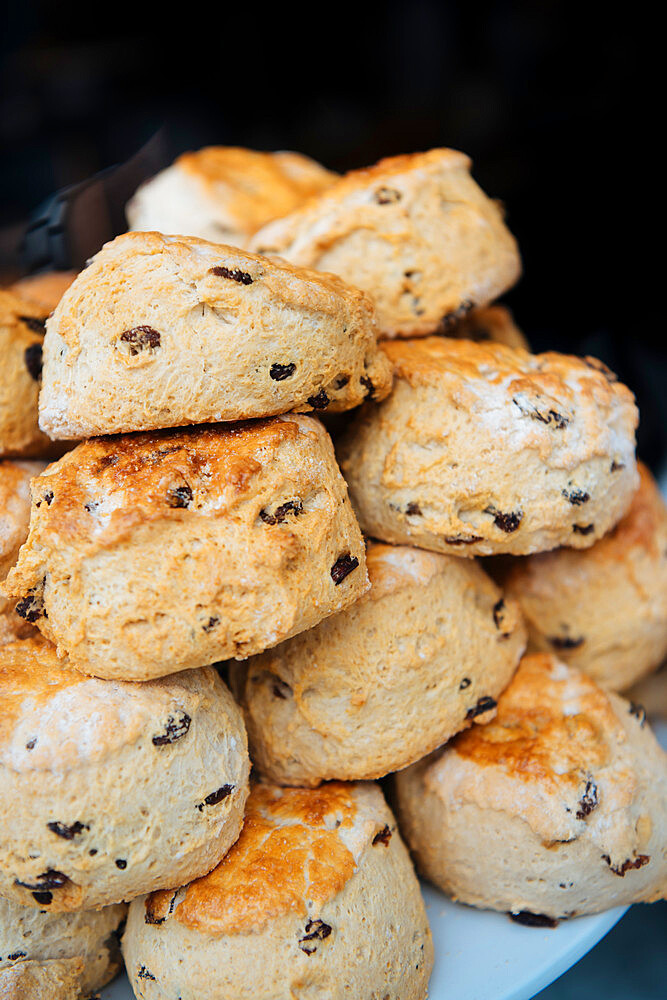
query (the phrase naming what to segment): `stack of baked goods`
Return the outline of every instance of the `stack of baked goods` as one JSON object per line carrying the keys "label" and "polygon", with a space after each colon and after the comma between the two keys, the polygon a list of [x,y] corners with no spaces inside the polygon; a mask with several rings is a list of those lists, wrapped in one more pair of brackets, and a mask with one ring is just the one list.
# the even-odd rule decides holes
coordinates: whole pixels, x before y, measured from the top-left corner
{"label": "stack of baked goods", "polygon": [[[667,889],[667,762],[640,707],[617,693],[656,671],[667,654],[667,512],[649,472],[635,463],[636,406],[631,392],[596,359],[530,353],[506,309],[492,303],[519,277],[520,256],[499,208],[471,179],[467,157],[447,149],[397,158],[339,177],[299,155],[217,149],[188,155],[139,190],[128,211],[133,230],[106,244],[58,299],[43,336],[37,327],[53,305],[24,287],[0,293],[9,360],[0,409],[0,567],[7,576],[0,594],[0,997],[84,998],[102,986],[124,961],[135,995],[146,1000],[425,999],[434,951],[414,867],[457,900],[542,925],[624,903],[663,898]],[[390,789],[396,819],[377,780],[396,773]]]}

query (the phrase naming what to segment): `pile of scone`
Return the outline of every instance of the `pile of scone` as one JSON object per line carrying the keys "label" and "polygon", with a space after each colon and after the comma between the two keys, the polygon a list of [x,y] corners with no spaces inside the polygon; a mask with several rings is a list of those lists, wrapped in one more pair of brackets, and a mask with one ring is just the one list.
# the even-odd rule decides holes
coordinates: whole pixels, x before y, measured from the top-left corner
{"label": "pile of scone", "polygon": [[[297,154],[210,148],[184,157],[139,190],[127,210],[131,230],[103,247],[79,275],[49,275],[0,291],[0,456],[0,852],[0,997],[72,1000],[102,988],[124,961],[136,997],[151,1000],[420,1000],[426,995],[434,949],[414,868],[461,902],[506,912],[521,923],[552,927],[559,919],[666,896],[667,887],[667,762],[638,703],[617,694],[656,672],[667,654],[667,510],[651,476],[634,458],[638,415],[632,394],[601,361],[530,351],[505,308],[491,305],[520,275],[520,256],[499,207],[472,180],[468,158],[450,149],[399,157],[339,177]],[[656,711],[667,684],[650,679]]]}

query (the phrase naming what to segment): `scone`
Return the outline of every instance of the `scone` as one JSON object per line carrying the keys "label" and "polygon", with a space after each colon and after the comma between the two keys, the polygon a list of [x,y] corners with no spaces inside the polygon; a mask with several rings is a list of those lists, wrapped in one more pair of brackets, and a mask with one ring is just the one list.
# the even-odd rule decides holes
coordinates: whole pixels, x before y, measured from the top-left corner
{"label": "scone", "polygon": [[0,289],[0,355],[2,359],[3,371],[0,381],[0,457],[35,457],[47,453],[51,443],[38,427],[38,399],[42,368],[42,356],[45,310],[19,298],[8,291]]}
{"label": "scone", "polygon": [[474,722],[486,722],[495,715],[496,698],[509,682],[525,646],[525,632],[516,603],[504,600],[501,591],[474,562],[410,548],[371,543],[366,554],[371,587],[369,593],[350,609],[232,669],[232,689],[243,707],[253,762],[262,774],[282,785],[314,785],[331,778],[351,780],[379,778],[419,759]]}
{"label": "scone", "polygon": [[242,715],[214,668],[206,667],[142,685],[88,678],[60,663],[52,646],[40,637],[0,646],[0,809],[4,818],[0,829],[0,895],[14,902],[55,913],[101,907],[203,875],[219,862],[240,834],[248,787],[249,761]]}
{"label": "scone", "polygon": [[551,353],[534,355],[495,343],[480,344],[441,337],[384,344],[397,372],[393,395],[379,405],[364,407],[339,444],[339,460],[363,531],[383,541],[409,544],[462,556],[535,553],[563,545],[587,549],[628,511],[638,480],[634,451],[638,415],[633,395],[601,362]]}
{"label": "scone", "polygon": [[356,406],[367,398],[382,399],[389,393],[392,381],[391,364],[378,348],[375,315],[370,298],[331,275],[317,274],[188,237],[169,237],[156,233],[128,233],[106,245],[71,286],[47,323],[40,414],[41,428],[53,438],[68,438],[269,416],[290,411],[341,411]]}
{"label": "scone", "polygon": [[376,785],[331,783],[313,791],[257,785],[251,791],[243,834],[221,864],[204,878],[172,891],[155,893],[132,903],[122,948],[129,978],[138,998],[158,1000],[238,1000],[241,996],[261,1000],[298,997],[304,1000],[425,1000],[433,959],[433,946],[418,883],[393,817]]}
{"label": "scone", "polygon": [[83,973],[83,960],[76,958],[53,959],[42,962],[31,961],[17,963],[5,969],[0,969],[0,1000],[83,1000],[80,984]]}
{"label": "scone", "polygon": [[220,243],[244,246],[249,236],[264,224],[297,208],[305,199],[329,186],[339,176],[302,154],[284,151],[268,153],[233,147],[208,147],[179,156],[174,163],[141,186],[125,208],[131,230],[154,230],[166,233],[184,233]]}
{"label": "scone", "polygon": [[3,589],[3,582],[8,572],[16,561],[20,547],[27,538],[31,507],[30,494],[30,479],[43,471],[45,463],[0,460],[0,645],[15,638],[26,636],[34,632],[34,627],[16,614],[14,607],[16,602],[6,596]]}
{"label": "scone", "polygon": [[488,304],[516,282],[521,268],[517,244],[504,223],[500,206],[486,196],[470,175],[470,160],[464,154],[448,149],[434,149],[428,152],[387,158],[370,168],[352,171],[292,213],[260,229],[248,244],[256,253],[277,254],[298,265],[334,273],[374,296],[381,330],[386,337],[410,337],[449,331],[472,307]]}
{"label": "scone", "polygon": [[45,316],[54,310],[63,294],[75,279],[77,272],[73,271],[51,271],[36,274],[23,278],[11,285],[9,290],[41,310]]}
{"label": "scone", "polygon": [[638,711],[645,711],[649,717],[667,719],[667,661],[658,671],[634,685],[625,693],[625,697],[637,706]]}
{"label": "scone", "polygon": [[562,549],[515,561],[506,581],[508,590],[520,604],[526,620],[531,646],[536,650],[552,652],[612,690],[621,691],[656,669],[667,657],[667,507],[648,469],[639,463],[640,483],[629,511],[613,530],[586,551]]}
{"label": "scone", "polygon": [[232,657],[245,658],[312,626],[356,601],[368,588],[363,540],[335,459],[330,438],[319,421],[302,415],[229,426],[218,426],[95,439],[81,444],[34,480],[30,535],[3,587],[18,600],[17,612],[55,642],[75,668],[100,677],[142,680]]}
{"label": "scone", "polygon": [[[117,904],[100,909],[58,914],[21,905],[0,897],[0,982],[4,972],[17,966],[34,966],[48,974],[53,971],[52,961],[81,962],[81,970],[78,984],[82,997],[88,998],[112,979],[121,967],[120,939],[124,926],[127,909],[126,904]],[[30,993],[17,994],[17,1000],[30,1000]],[[51,993],[43,993],[45,1000],[51,1000]],[[12,974],[19,976],[20,969]]]}
{"label": "scone", "polygon": [[470,905],[513,913],[521,922],[537,924],[636,902],[663,899],[667,891],[667,759],[640,712],[622,698],[597,686],[590,678],[545,653],[524,657],[512,682],[499,699],[497,718],[486,726],[477,726],[455,737],[451,744],[396,776],[397,807],[401,828],[422,872],[454,898]]}
{"label": "scone", "polygon": [[491,341],[501,343],[511,348],[520,348],[529,351],[529,345],[524,335],[515,322],[511,312],[507,307],[496,304],[491,306],[474,309],[447,331],[447,335],[459,339],[481,342]]}

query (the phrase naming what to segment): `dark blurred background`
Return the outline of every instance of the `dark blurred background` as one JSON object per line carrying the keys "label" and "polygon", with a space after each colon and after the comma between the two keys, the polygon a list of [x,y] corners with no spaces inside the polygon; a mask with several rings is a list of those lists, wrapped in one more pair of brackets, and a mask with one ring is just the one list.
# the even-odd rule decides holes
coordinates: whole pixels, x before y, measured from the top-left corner
{"label": "dark blurred background", "polygon": [[615,12],[611,5],[554,2],[439,3],[422,0],[407,3],[264,6],[250,3],[181,5],[126,3],[100,5],[15,0],[6,8],[2,47],[0,228],[19,223],[50,193],[127,158],[162,127],[166,162],[184,150],[211,143],[298,149],[339,170],[371,163],[381,156],[449,144],[472,155],[476,177],[488,193],[504,201],[524,256],[524,278],[506,298],[536,349],[552,348],[599,355],[633,387],[643,407],[639,452],[656,468],[666,453],[665,352],[657,310],[652,170],[659,114],[650,75],[650,28],[638,9]]}

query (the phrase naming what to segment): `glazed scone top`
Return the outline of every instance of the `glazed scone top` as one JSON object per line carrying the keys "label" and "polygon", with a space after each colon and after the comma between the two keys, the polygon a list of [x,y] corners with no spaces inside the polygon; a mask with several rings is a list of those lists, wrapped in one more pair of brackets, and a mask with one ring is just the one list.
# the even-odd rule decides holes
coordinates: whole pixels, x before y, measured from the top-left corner
{"label": "glazed scone top", "polygon": [[[298,443],[299,435],[327,436],[323,426],[312,418],[293,416],[226,425],[217,425],[89,439],[52,465],[33,484],[33,504],[42,530],[70,544],[75,542],[89,553],[107,547],[129,536],[133,529],[154,520],[181,520],[196,514],[211,517],[232,517],[236,507],[254,502],[263,474],[270,473],[272,460],[280,446]],[[305,465],[295,472],[298,480],[311,474],[314,494],[317,470]],[[310,497],[285,497],[285,502],[297,498],[307,507]]]}
{"label": "glazed scone top", "polygon": [[247,802],[245,824],[240,838],[216,869],[178,893],[163,891],[150,894],[145,903],[147,923],[159,923],[170,913],[178,923],[195,930],[215,935],[241,934],[260,929],[284,914],[293,913],[299,916],[319,912],[324,904],[338,894],[353,875],[363,852],[385,827],[378,819],[378,790],[371,786],[332,782],[313,790],[289,788],[260,784],[254,786]]}
{"label": "glazed scone top", "polygon": [[215,697],[215,688],[222,684],[212,667],[182,672],[159,680],[140,683],[100,680],[67,668],[67,662],[59,659],[52,644],[38,636],[0,646],[0,764],[18,772],[62,770],[100,761],[142,737],[159,739],[173,719],[193,718],[207,700]]}
{"label": "glazed scone top", "polygon": [[485,726],[476,726],[456,736],[426,778],[427,785],[438,795],[444,779],[449,800],[503,811],[522,818],[547,846],[572,840],[586,831],[603,852],[615,857],[631,858],[636,841],[636,817],[631,809],[641,779],[637,772],[637,752],[632,745],[632,728],[640,729],[643,719],[632,717],[631,706],[600,688],[588,677],[547,654],[534,654],[524,657],[510,685],[499,698],[497,717]]}

